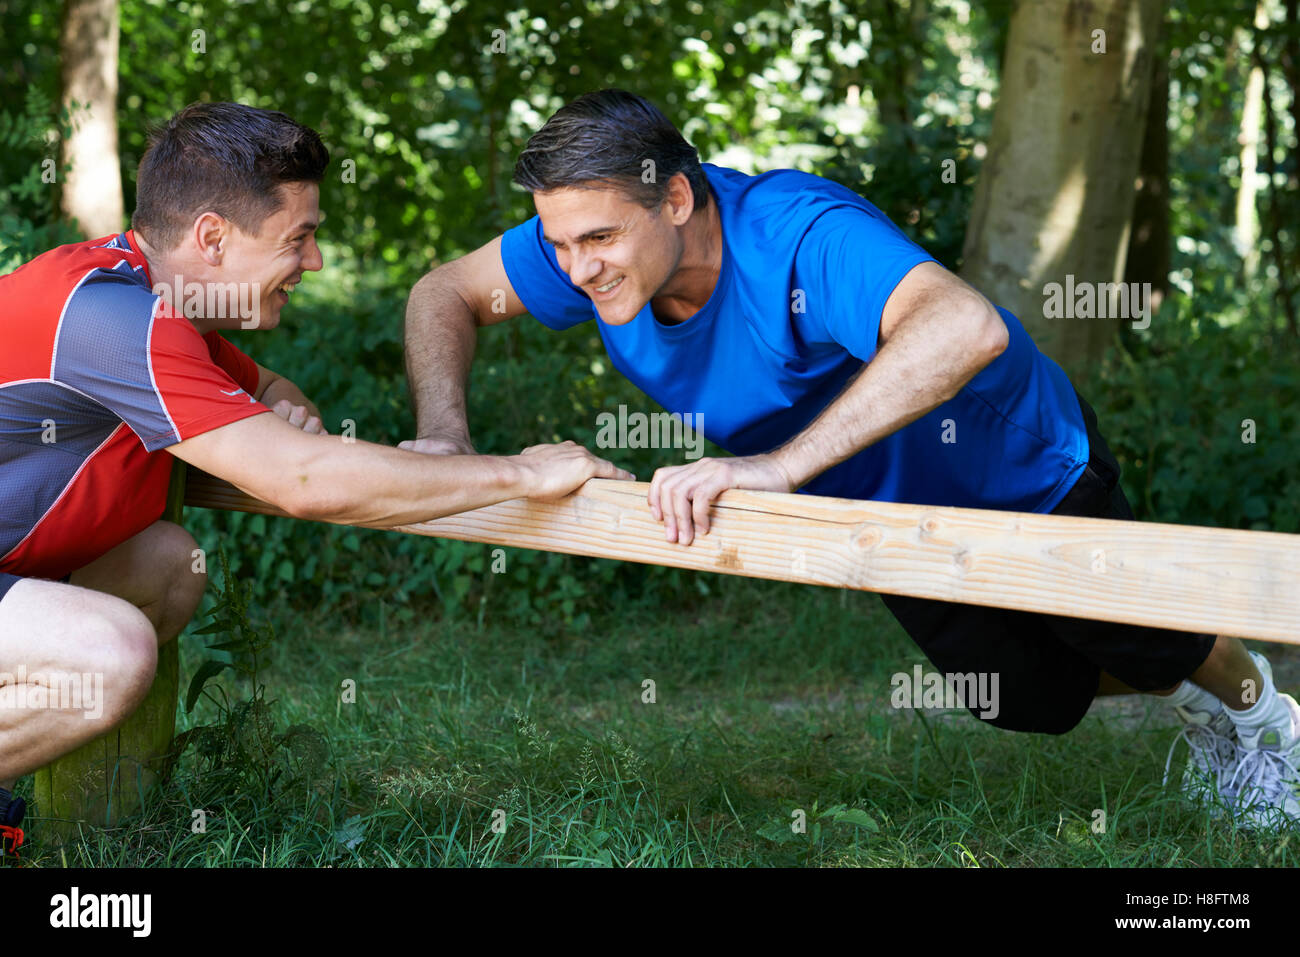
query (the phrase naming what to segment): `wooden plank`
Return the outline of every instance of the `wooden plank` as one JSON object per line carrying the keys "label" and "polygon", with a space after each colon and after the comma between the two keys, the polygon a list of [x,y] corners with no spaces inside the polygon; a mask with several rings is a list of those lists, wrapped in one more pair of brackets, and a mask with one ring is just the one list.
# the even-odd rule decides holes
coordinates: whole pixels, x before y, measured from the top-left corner
{"label": "wooden plank", "polygon": [[[1300,644],[1300,535],[893,503],[732,490],[715,501],[711,532],[686,547],[668,543],[645,503],[649,483],[594,480],[556,504],[516,500],[394,530],[405,533],[975,604]],[[273,514],[285,513],[211,476],[191,472],[186,505]]]}

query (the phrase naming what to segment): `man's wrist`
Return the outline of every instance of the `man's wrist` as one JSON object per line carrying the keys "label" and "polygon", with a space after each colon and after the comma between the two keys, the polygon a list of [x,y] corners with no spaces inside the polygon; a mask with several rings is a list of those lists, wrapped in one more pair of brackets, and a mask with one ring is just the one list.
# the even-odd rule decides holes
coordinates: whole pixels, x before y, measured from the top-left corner
{"label": "man's wrist", "polygon": [[292,404],[305,406],[315,414],[318,414],[314,406],[294,383],[283,377],[271,381],[263,392],[261,401],[270,407],[280,401],[289,400]]}
{"label": "man's wrist", "polygon": [[517,498],[527,498],[534,489],[535,472],[523,461],[521,456],[493,456],[487,457],[494,465],[493,474],[498,488],[503,492],[510,493]]}
{"label": "man's wrist", "polygon": [[807,465],[803,462],[798,449],[789,444],[771,452],[770,456],[774,466],[782,473],[789,484],[792,493],[816,475],[817,471],[808,469]]}

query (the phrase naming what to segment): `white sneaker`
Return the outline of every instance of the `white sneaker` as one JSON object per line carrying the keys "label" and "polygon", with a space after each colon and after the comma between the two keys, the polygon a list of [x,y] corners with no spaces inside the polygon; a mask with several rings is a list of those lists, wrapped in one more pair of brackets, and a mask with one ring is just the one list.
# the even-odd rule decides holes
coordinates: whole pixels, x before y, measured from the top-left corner
{"label": "white sneaker", "polygon": [[1181,788],[1187,799],[1194,803],[1210,805],[1214,816],[1223,814],[1225,805],[1231,806],[1233,796],[1225,789],[1238,765],[1240,748],[1234,723],[1223,707],[1213,712],[1194,710],[1176,706],[1175,711],[1183,722],[1183,727],[1170,749],[1166,764],[1164,783],[1168,784],[1171,763],[1179,742],[1186,742],[1189,752],[1183,775]]}
{"label": "white sneaker", "polygon": [[[1181,740],[1187,742],[1189,754],[1182,781],[1182,792],[1193,803],[1210,805],[1212,816],[1218,817],[1237,805],[1238,768],[1245,751],[1239,739],[1236,726],[1226,708],[1221,705],[1215,712],[1195,711],[1181,706],[1174,709],[1185,725],[1171,747],[1163,782],[1167,784],[1174,751]],[[1251,657],[1266,680],[1272,680],[1271,665],[1263,655],[1251,651]]]}
{"label": "white sneaker", "polygon": [[1253,734],[1240,738],[1241,756],[1236,769],[1229,780],[1228,789],[1232,794],[1236,812],[1245,827],[1271,829],[1300,819],[1300,706],[1292,696],[1279,693],[1291,716],[1291,727],[1285,731],[1276,727],[1261,729]]}

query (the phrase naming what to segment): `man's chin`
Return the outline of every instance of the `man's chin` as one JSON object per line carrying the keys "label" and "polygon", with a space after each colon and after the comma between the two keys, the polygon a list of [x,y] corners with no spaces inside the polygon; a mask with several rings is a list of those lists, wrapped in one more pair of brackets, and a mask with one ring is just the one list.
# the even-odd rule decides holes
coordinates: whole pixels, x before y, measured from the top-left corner
{"label": "man's chin", "polygon": [[598,318],[607,325],[618,326],[630,323],[640,313],[641,308],[631,311],[625,309],[609,310],[611,311],[602,310],[598,303],[596,309]]}
{"label": "man's chin", "polygon": [[232,331],[264,331],[276,328],[280,322],[280,315],[278,310],[268,310],[245,318],[238,318],[219,320],[211,325],[210,328]]}

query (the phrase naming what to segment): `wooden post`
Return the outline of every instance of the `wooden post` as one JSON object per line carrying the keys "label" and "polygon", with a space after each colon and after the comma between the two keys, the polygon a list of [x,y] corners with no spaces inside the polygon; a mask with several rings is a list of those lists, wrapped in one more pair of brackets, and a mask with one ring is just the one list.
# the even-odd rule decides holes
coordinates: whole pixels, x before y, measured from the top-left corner
{"label": "wooden post", "polygon": [[[155,681],[138,709],[119,727],[64,756],[36,772],[34,794],[36,809],[42,822],[41,837],[59,843],[76,833],[79,821],[97,825],[114,825],[124,816],[139,810],[150,788],[157,782],[162,763],[170,750],[174,735],[179,675],[178,640],[174,640],[160,647]],[[182,525],[186,476],[184,462],[174,461],[164,519]]]}

